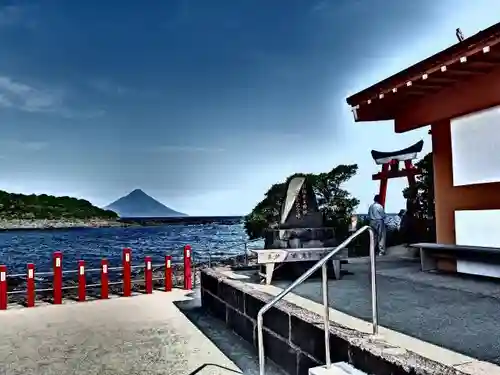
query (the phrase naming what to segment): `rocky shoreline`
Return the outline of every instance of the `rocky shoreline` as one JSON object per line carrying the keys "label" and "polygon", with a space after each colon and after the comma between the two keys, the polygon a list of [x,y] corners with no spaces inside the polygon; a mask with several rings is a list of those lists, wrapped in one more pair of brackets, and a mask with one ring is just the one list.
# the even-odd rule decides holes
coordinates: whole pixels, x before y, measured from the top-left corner
{"label": "rocky shoreline", "polygon": [[127,227],[133,225],[129,223],[124,223],[114,220],[96,219],[81,220],[79,219],[58,219],[54,220],[44,219],[0,219],[0,231],[15,231],[38,230],[72,229],[93,228]]}

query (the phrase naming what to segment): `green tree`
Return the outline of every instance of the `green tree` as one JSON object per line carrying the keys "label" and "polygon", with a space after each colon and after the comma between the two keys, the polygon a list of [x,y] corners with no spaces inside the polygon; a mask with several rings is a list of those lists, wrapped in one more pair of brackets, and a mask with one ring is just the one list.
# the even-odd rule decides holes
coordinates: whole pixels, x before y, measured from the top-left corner
{"label": "green tree", "polygon": [[351,215],[359,203],[356,198],[352,197],[350,193],[342,188],[342,185],[355,175],[358,169],[357,164],[351,165],[340,165],[325,173],[315,174],[307,174],[297,173],[290,176],[283,182],[272,185],[265,195],[265,198],[257,204],[250,214],[245,217],[245,228],[248,235],[251,239],[263,237],[264,230],[273,224],[277,223],[279,219],[281,206],[285,198],[287,185],[290,180],[295,177],[302,176],[306,177],[312,185],[317,198],[319,209],[323,215],[325,222],[325,226],[333,227],[339,237],[345,236],[347,233]]}
{"label": "green tree", "polygon": [[86,219],[97,218],[115,220],[118,216],[115,212],[99,208],[94,206],[88,201],[70,197],[57,197],[44,194],[38,195],[28,195],[9,193],[4,191],[0,191],[0,217],[4,219],[69,219],[73,218]]}
{"label": "green tree", "polygon": [[412,187],[407,187],[403,192],[404,197],[408,200],[414,219],[413,231],[415,232],[415,241],[435,242],[435,207],[434,184],[433,158],[431,152],[416,163],[416,167],[420,169],[422,173],[416,176],[416,184]]}

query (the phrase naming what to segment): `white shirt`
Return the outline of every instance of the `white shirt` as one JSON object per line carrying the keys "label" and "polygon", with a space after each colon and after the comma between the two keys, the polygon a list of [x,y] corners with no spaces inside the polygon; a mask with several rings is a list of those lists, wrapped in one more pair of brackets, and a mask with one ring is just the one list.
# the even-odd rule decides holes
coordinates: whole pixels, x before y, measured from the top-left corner
{"label": "white shirt", "polygon": [[368,212],[368,216],[370,220],[384,220],[386,215],[384,209],[382,205],[376,202],[374,202],[369,208]]}

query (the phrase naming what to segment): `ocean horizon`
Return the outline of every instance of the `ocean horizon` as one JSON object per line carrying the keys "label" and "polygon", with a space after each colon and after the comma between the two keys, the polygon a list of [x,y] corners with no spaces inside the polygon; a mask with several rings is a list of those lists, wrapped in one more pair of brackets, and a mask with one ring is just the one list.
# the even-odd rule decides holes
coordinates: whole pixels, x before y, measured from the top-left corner
{"label": "ocean horizon", "polygon": [[[35,264],[37,271],[49,271],[52,267],[52,253],[60,250],[63,254],[63,268],[68,269],[76,269],[78,260],[85,260],[87,268],[99,268],[101,259],[105,258],[109,260],[110,267],[121,266],[122,249],[128,247],[132,249],[132,264],[143,265],[145,256],[151,256],[154,264],[163,264],[165,260],[165,255],[171,255],[174,263],[182,263],[184,246],[189,244],[192,248],[194,262],[206,262],[210,257],[214,260],[243,254],[245,250],[245,243],[248,239],[242,224],[225,224],[213,223],[200,225],[182,225],[170,224],[146,227],[139,226],[133,227],[96,228],[46,230],[35,230],[4,232],[0,232],[0,264],[7,266],[10,274],[26,272],[27,263]],[[263,245],[263,241],[253,241],[248,244],[248,249],[257,248]]]}
{"label": "ocean horizon", "polygon": [[[35,229],[31,230],[0,232],[0,264],[8,266],[9,273],[22,273],[26,271],[26,264],[31,263],[35,264],[38,271],[49,271],[52,267],[52,254],[56,251],[62,251],[64,268],[75,268],[78,260],[84,260],[89,268],[99,268],[102,257],[108,259],[111,267],[121,265],[122,249],[128,247],[132,249],[132,260],[134,264],[143,264],[145,256],[151,256],[155,264],[163,264],[165,255],[171,255],[174,263],[182,262],[184,245],[192,246],[193,262],[203,262],[240,255],[245,253],[245,244],[248,240],[242,220],[245,216],[211,216],[209,217],[179,217],[180,222],[167,222],[160,225],[104,228],[79,228],[48,230]],[[398,226],[399,222],[398,214],[388,214],[388,227]],[[246,249],[255,249],[263,246],[263,239],[247,243]],[[195,220],[211,218],[209,222],[190,222],[189,218]],[[356,214],[365,218],[368,214]],[[160,220],[173,218],[153,218]],[[152,218],[142,218],[147,221]]]}

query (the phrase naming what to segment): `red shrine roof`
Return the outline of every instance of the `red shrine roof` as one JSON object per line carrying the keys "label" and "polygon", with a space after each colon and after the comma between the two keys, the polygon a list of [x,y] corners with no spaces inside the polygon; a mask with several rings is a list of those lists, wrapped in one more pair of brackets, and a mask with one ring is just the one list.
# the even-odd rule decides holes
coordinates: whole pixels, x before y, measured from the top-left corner
{"label": "red shrine roof", "polygon": [[397,114],[411,102],[433,94],[476,76],[488,73],[500,65],[500,22],[460,42],[386,79],[347,98],[347,102],[352,108],[356,121],[378,121],[395,119]]}

